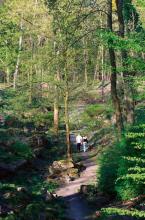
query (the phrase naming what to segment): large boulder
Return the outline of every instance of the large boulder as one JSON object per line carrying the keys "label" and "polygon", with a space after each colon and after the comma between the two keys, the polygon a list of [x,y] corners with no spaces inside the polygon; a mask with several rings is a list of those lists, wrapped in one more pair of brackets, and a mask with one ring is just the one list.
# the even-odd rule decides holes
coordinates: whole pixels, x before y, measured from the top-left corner
{"label": "large boulder", "polygon": [[72,160],[62,160],[58,161],[54,161],[52,165],[52,166],[49,167],[49,170],[50,174],[57,174],[62,172],[68,169],[73,168],[74,168],[74,164]]}
{"label": "large boulder", "polygon": [[76,168],[71,168],[67,170],[68,176],[70,177],[71,181],[75,180],[75,179],[79,178],[79,170]]}
{"label": "large boulder", "polygon": [[58,161],[54,161],[52,165],[49,168],[49,174],[50,174],[48,178],[50,181],[50,178],[55,179],[57,179],[57,181],[63,184],[65,183],[69,183],[69,182],[74,180],[78,178],[79,176],[80,170],[75,165],[72,160],[62,160]]}

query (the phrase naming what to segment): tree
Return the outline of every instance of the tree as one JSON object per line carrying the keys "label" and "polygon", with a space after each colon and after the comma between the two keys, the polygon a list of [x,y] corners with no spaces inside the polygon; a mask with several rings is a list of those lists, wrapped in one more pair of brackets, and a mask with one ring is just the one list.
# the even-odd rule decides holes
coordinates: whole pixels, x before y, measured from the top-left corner
{"label": "tree", "polygon": [[[121,134],[124,128],[123,121],[122,111],[120,101],[118,96],[117,87],[117,74],[116,59],[115,52],[113,46],[113,39],[110,37],[108,40],[109,53],[110,57],[111,69],[112,73],[111,74],[111,94],[113,103],[115,110],[116,118],[116,122],[119,133]],[[107,23],[108,31],[111,32],[113,31],[112,24],[112,0],[109,0],[108,3],[108,7],[107,12],[108,14],[107,19]]]}
{"label": "tree", "polygon": [[[132,83],[133,83],[131,75],[129,71],[128,60],[128,55],[127,51],[123,48],[121,49],[122,63],[123,69],[124,87],[124,94],[125,102],[126,114],[127,122],[131,124],[133,124],[134,120],[134,108],[133,91],[133,87]],[[124,1],[120,0],[116,0],[117,10],[119,26],[119,36],[124,39],[125,37],[125,24],[123,15]]]}

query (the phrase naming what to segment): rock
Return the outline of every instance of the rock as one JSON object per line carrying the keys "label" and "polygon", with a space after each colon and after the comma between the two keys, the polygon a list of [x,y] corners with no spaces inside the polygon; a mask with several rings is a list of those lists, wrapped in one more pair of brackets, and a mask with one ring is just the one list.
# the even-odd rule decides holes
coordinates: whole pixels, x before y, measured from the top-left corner
{"label": "rock", "polygon": [[73,181],[79,177],[79,174],[78,169],[74,168],[69,168],[71,169],[65,170],[57,174],[51,174],[48,179],[48,182],[50,177],[54,179],[57,179],[57,182],[60,182],[61,184],[70,183],[68,182]]}
{"label": "rock", "polygon": [[17,187],[17,192],[25,192],[23,193],[28,192],[26,188],[24,187]]}
{"label": "rock", "polygon": [[96,198],[99,194],[98,190],[97,190],[96,186],[90,185],[81,185],[80,188],[80,193],[85,195],[88,196],[90,194],[94,194],[92,195]]}
{"label": "rock", "polygon": [[61,169],[56,169],[55,167],[55,170],[53,166],[50,166],[49,169],[48,169],[50,174],[52,178],[55,178],[55,176],[61,173]]}
{"label": "rock", "polygon": [[86,195],[88,192],[88,185],[81,185],[80,188],[80,193]]}
{"label": "rock", "polygon": [[58,174],[64,171],[74,167],[74,165],[72,161],[73,160],[62,160],[58,161],[54,161],[52,165],[52,166],[49,167],[49,172],[51,175],[56,174]]}
{"label": "rock", "polygon": [[71,160],[61,160],[59,161],[54,161],[52,166],[54,169],[58,169],[65,170],[71,168],[75,167],[74,166],[73,161]]}
{"label": "rock", "polygon": [[70,182],[71,180],[71,179],[68,174],[64,175],[63,175],[58,178],[58,180],[61,184],[65,184]]}
{"label": "rock", "polygon": [[65,183],[69,183],[69,182],[74,180],[78,178],[79,176],[79,172],[80,172],[78,168],[77,167],[79,166],[76,167],[72,160],[62,160],[58,161],[54,161],[52,165],[52,166],[49,167],[49,174],[50,174],[48,178],[57,179],[57,181],[63,184]]}
{"label": "rock", "polygon": [[67,170],[68,176],[70,177],[71,181],[75,180],[75,179],[79,178],[79,170],[76,168],[71,168]]}
{"label": "rock", "polygon": [[12,193],[10,192],[6,192],[8,193],[4,193],[3,196],[4,199],[9,199],[12,195]]}
{"label": "rock", "polygon": [[84,171],[86,168],[82,162],[77,162],[79,163],[74,164],[75,168],[77,168],[79,171],[80,172]]}
{"label": "rock", "polygon": [[54,193],[50,192],[46,189],[44,189],[42,193],[42,195],[43,199],[47,202],[51,202],[51,201],[56,199],[57,197],[58,196]]}

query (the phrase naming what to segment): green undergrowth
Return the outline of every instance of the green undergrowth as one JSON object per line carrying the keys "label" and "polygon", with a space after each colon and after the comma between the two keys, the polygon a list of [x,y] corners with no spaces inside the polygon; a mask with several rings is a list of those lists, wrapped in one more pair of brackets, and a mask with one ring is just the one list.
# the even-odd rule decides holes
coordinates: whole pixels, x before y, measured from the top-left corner
{"label": "green undergrowth", "polygon": [[145,213],[144,211],[140,211],[136,209],[128,210],[116,208],[106,208],[102,209],[102,217],[98,219],[101,220],[106,220],[107,217],[110,216],[114,215],[116,220],[120,220],[121,218],[118,216],[123,216],[134,217],[134,219],[139,220],[144,220],[145,218]]}
{"label": "green undergrowth", "polygon": [[47,164],[39,170],[33,169],[28,168],[24,170],[24,169],[18,172],[14,175],[7,178],[1,181],[0,186],[0,196],[1,194],[0,202],[6,206],[4,207],[11,207],[9,214],[0,218],[2,220],[9,220],[13,219],[16,220],[28,220],[39,219],[40,215],[44,213],[48,220],[49,219],[59,220],[64,219],[64,213],[65,206],[63,202],[59,199],[47,200],[46,192],[54,193],[58,186],[56,182],[47,179]]}
{"label": "green undergrowth", "polygon": [[[136,110],[136,123],[132,126],[128,128],[124,136],[120,142],[116,143],[110,147],[106,148],[101,155],[99,159],[98,186],[99,190],[105,194],[110,196],[120,202],[125,201],[131,200],[131,199],[140,197],[140,196],[145,194],[145,129],[144,112],[145,114],[144,108],[140,108]],[[112,207],[107,208],[102,210],[104,217],[100,218],[105,220],[108,215],[129,216],[135,217],[137,219],[145,219],[145,213],[142,209],[138,206],[130,210]],[[143,205],[144,207],[144,200]]]}

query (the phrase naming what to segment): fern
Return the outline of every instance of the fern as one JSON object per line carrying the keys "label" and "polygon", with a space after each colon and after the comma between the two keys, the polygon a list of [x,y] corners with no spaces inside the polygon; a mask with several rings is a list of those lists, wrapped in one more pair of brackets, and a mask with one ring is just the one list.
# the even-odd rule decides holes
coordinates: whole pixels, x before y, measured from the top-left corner
{"label": "fern", "polygon": [[135,209],[130,210],[117,208],[104,208],[103,210],[102,208],[102,213],[105,215],[115,215],[113,214],[117,215],[126,216],[130,216],[138,218],[145,218],[145,212],[143,211],[139,211]]}

